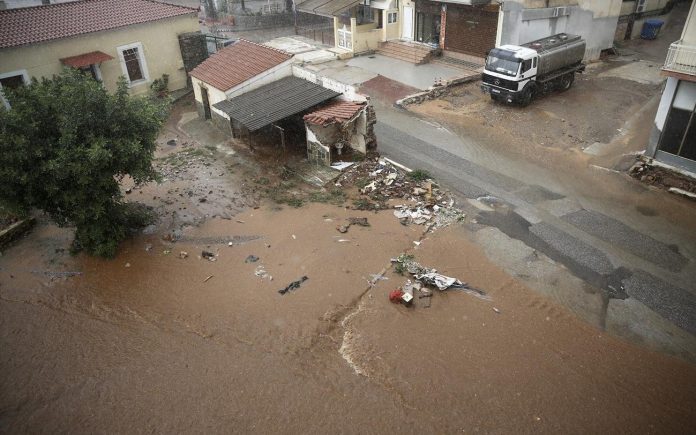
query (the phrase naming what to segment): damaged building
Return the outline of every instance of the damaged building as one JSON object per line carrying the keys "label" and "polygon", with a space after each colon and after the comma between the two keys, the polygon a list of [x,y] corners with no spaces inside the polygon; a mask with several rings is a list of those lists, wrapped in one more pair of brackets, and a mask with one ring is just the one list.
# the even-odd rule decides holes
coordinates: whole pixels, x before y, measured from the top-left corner
{"label": "damaged building", "polygon": [[307,140],[308,161],[319,164],[329,165],[345,156],[351,149],[366,155],[368,150],[376,148],[376,141],[374,133],[374,126],[376,119],[374,109],[366,102],[358,102],[337,100],[304,116]]}
{"label": "damaged building", "polygon": [[210,57],[190,73],[199,117],[212,121],[215,126],[236,138],[246,141],[250,147],[260,144],[269,143],[281,146],[307,146],[307,154],[310,160],[318,164],[330,165],[334,159],[353,151],[363,154],[376,146],[373,129],[375,121],[375,114],[366,97],[356,94],[355,89],[347,85],[323,78],[302,69],[301,65],[293,64],[293,55],[274,48],[244,40],[239,40]]}

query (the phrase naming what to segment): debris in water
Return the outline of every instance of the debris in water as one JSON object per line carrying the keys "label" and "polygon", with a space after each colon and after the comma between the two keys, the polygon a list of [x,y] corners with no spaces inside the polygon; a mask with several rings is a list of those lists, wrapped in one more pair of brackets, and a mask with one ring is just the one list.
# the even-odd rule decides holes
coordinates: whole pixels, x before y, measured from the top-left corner
{"label": "debris in water", "polygon": [[437,273],[436,269],[424,267],[414,260],[412,256],[403,254],[391,261],[399,264],[401,269],[408,272],[417,280],[424,284],[434,286],[443,291],[451,288],[463,290],[470,294],[485,300],[490,300],[490,297],[482,290],[474,288],[456,278],[447,276]]}
{"label": "debris in water", "polygon": [[258,261],[259,259],[260,258],[254,255],[250,255],[245,259],[245,263],[253,263]]}
{"label": "debris in water", "polygon": [[271,281],[273,280],[273,277],[269,275],[266,271],[264,266],[262,265],[258,265],[254,273],[257,277],[259,277],[263,279],[268,278],[270,282]]}
{"label": "debris in water", "polygon": [[492,308],[494,312],[500,314],[501,312],[498,308],[494,307]]}
{"label": "debris in water", "polygon": [[303,276],[298,280],[291,283],[286,287],[284,289],[278,290],[279,293],[283,295],[290,291],[294,290],[299,288],[304,281],[309,280],[307,276]]}
{"label": "debris in water", "polygon": [[147,243],[145,246],[145,251],[149,252],[150,251],[152,250],[153,245],[151,243]]}
{"label": "debris in water", "polygon": [[346,233],[348,231],[349,225],[341,225],[336,227],[337,231],[339,231],[341,233]]}
{"label": "debris in water", "polygon": [[211,252],[203,250],[201,254],[201,257],[210,261],[216,261],[216,259],[215,254],[214,254]]}
{"label": "debris in water", "polygon": [[392,291],[389,294],[389,300],[393,303],[400,303],[404,294],[403,290],[397,289]]}
{"label": "debris in water", "polygon": [[204,283],[210,280],[214,275],[210,275],[203,280]]}
{"label": "debris in water", "polygon": [[125,266],[126,268],[130,268],[131,267],[130,263],[126,263]]}
{"label": "debris in water", "polygon": [[365,217],[358,218],[356,217],[348,217],[349,225],[357,225],[366,227],[370,226],[370,225],[367,218]]}
{"label": "debris in water", "polygon": [[188,253],[185,251],[180,251],[179,256],[179,258],[184,259],[186,259],[188,257]]}

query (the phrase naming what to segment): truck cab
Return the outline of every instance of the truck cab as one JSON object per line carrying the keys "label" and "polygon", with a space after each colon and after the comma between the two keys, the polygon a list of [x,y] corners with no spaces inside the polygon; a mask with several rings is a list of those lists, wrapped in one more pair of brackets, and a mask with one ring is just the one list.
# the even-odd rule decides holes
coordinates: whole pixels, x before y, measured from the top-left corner
{"label": "truck cab", "polygon": [[511,45],[504,45],[490,51],[486,59],[485,67],[482,77],[482,87],[484,92],[491,94],[493,99],[510,102],[519,102],[522,92],[532,79],[536,77],[538,65],[538,55],[536,50],[524,47]]}

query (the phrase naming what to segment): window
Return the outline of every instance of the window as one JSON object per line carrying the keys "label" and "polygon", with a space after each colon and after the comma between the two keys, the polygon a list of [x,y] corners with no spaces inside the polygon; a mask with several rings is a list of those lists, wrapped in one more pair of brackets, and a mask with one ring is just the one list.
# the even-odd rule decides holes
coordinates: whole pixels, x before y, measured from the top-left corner
{"label": "window", "polygon": [[532,64],[532,60],[530,59],[522,62],[522,66],[521,73],[523,74],[530,69]]}
{"label": "window", "polygon": [[371,0],[362,0],[361,4],[358,5],[357,9],[356,20],[356,24],[359,25],[366,24],[374,22],[374,18],[373,11],[370,5]]}
{"label": "window", "polygon": [[397,22],[397,12],[389,12],[388,15],[388,24],[392,24]]}
{"label": "window", "polygon": [[26,70],[21,70],[0,74],[0,101],[5,107],[9,109],[9,102],[5,98],[3,94],[3,89],[15,89],[19,87],[29,83],[29,77]]}
{"label": "window", "polygon": [[124,63],[125,61],[129,81],[132,82],[143,79],[143,76],[140,64],[139,54],[137,48],[131,48],[123,51]]}
{"label": "window", "polygon": [[131,86],[145,82],[149,80],[147,67],[144,56],[144,51],[141,43],[135,43],[130,45],[122,46],[117,48],[121,62],[123,74],[127,79]]}

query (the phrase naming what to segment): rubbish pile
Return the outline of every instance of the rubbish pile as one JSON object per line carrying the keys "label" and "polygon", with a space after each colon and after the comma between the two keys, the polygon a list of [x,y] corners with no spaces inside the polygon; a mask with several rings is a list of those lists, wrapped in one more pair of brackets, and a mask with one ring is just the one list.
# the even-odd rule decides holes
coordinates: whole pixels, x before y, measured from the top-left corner
{"label": "rubbish pile", "polygon": [[427,287],[434,287],[442,291],[450,289],[462,290],[472,295],[484,300],[491,300],[489,296],[482,290],[472,287],[456,278],[448,276],[438,273],[436,269],[426,267],[415,261],[412,255],[401,254],[399,257],[391,260],[395,265],[395,270],[399,273],[408,273],[417,281],[412,283],[410,279],[399,289],[390,292],[389,297],[390,301],[410,305],[413,301],[418,291],[418,299],[426,299],[424,307],[430,307],[430,299],[434,293]]}
{"label": "rubbish pile", "polygon": [[373,158],[365,161],[348,169],[336,182],[336,186],[352,185],[358,187],[361,197],[355,204],[356,208],[364,210],[377,210],[389,208],[386,201],[397,199],[411,202],[394,206],[394,214],[403,225],[415,224],[428,226],[428,230],[445,227],[455,222],[463,220],[465,214],[454,207],[454,202],[449,193],[440,189],[438,185],[429,178],[428,174],[422,171],[414,171],[410,173],[405,173],[385,159]]}
{"label": "rubbish pile", "polygon": [[652,164],[640,159],[629,169],[629,175],[647,184],[652,185],[667,190],[671,193],[677,194],[692,199],[696,199],[696,180],[685,175],[669,169]]}

